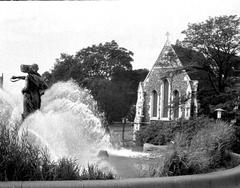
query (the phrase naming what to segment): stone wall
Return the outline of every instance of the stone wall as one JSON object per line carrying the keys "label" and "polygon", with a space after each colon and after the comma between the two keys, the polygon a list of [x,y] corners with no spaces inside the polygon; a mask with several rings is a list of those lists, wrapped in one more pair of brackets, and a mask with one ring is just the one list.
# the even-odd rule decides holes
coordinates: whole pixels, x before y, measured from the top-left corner
{"label": "stone wall", "polygon": [[[159,98],[161,95],[161,91],[162,79],[164,72],[165,71],[160,69],[154,68],[148,77],[145,81],[144,86],[145,97],[144,106],[144,120],[145,122],[149,122],[150,120],[150,100],[152,92],[154,89],[157,93]],[[159,103],[159,101],[157,102]],[[157,104],[159,105],[161,104]],[[159,114],[159,111],[158,112]]]}
{"label": "stone wall", "polygon": [[[150,74],[148,76],[145,81],[144,86],[145,96],[144,113],[145,117],[144,122],[149,122],[150,121],[151,111],[150,107],[151,103],[151,95],[153,91],[153,90],[157,91],[159,100],[158,101],[158,107],[159,105],[158,112],[158,120],[160,120],[160,116],[161,100],[161,86],[163,83],[163,79],[165,79],[165,73],[166,71],[170,71],[170,69],[168,69],[154,68]],[[190,83],[189,82],[189,78],[186,73],[175,74],[172,78],[167,77],[168,81],[169,81],[170,87],[172,90],[169,94],[173,92],[174,90],[178,90],[180,96],[185,95],[187,95],[189,91],[191,93]]]}

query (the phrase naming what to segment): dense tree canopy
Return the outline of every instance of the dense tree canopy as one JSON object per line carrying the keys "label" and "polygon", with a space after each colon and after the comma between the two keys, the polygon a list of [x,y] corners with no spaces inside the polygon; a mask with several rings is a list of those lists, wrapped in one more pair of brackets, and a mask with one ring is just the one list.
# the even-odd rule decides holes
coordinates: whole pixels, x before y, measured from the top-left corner
{"label": "dense tree canopy", "polygon": [[194,49],[204,54],[206,59],[198,68],[202,69],[208,72],[209,78],[216,93],[220,93],[223,92],[230,82],[231,76],[233,75],[234,69],[239,67],[239,59],[236,58],[236,56],[240,51],[240,18],[235,15],[226,16],[212,17],[205,21],[200,23],[189,24],[187,29],[182,32],[185,36],[184,41],[183,39],[182,44],[186,47]]}
{"label": "dense tree canopy", "polygon": [[212,90],[207,89],[199,90],[198,95],[200,106],[199,113],[212,117],[216,117],[216,109],[220,108],[224,109],[223,118],[229,121],[239,117],[239,110],[237,109],[239,105],[239,92],[236,85],[239,75],[240,58],[238,57],[240,50],[240,19],[236,16],[220,16],[218,17],[210,18],[204,22],[199,23],[189,24],[187,29],[182,33],[186,35],[183,41],[177,44],[197,51],[204,55],[204,58],[200,59],[196,57],[195,59],[197,63],[193,62],[192,67],[194,69],[205,71],[212,86]]}
{"label": "dense tree canopy", "polygon": [[112,42],[107,42],[104,44],[94,45],[90,47],[85,48],[76,53],[75,59],[76,59],[78,63],[82,64],[82,69],[85,74],[85,76],[89,78],[96,77],[100,77],[108,79],[110,79],[116,68],[121,68],[125,70],[132,70],[132,67],[131,62],[133,61],[132,57],[133,53],[124,48],[120,47],[119,46],[115,41],[110,41]]}
{"label": "dense tree canopy", "polygon": [[104,112],[108,122],[121,120],[122,117],[126,117],[136,102],[137,96],[137,91],[138,83],[144,79],[148,72],[146,69],[132,70],[133,52],[119,46],[114,40],[103,44],[93,45],[90,47],[84,48],[77,52],[76,55],[61,54],[60,58],[56,59],[56,62],[52,71],[43,73],[43,77],[48,83],[50,85],[58,81],[65,81],[73,79],[81,86],[89,89],[97,102],[100,110]]}

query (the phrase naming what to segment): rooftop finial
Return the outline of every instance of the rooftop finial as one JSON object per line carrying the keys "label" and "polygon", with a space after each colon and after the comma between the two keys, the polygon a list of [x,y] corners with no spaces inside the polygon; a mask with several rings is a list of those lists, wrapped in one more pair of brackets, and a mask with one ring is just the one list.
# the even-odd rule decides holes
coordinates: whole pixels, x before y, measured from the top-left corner
{"label": "rooftop finial", "polygon": [[167,39],[167,42],[169,42],[169,39],[170,33],[167,31],[165,35],[166,35]]}

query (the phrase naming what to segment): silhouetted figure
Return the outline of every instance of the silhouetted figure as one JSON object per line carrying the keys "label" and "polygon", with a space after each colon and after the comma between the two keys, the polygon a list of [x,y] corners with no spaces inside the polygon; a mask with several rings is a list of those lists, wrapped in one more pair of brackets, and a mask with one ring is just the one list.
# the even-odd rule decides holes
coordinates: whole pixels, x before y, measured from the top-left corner
{"label": "silhouetted figure", "polygon": [[23,98],[23,112],[22,116],[23,120],[30,114],[34,112],[39,109],[40,109],[41,105],[41,96],[45,93],[43,92],[47,89],[47,85],[41,77],[41,75],[37,72],[38,70],[38,65],[36,64],[32,64],[34,65],[22,65],[20,66],[21,72],[26,73],[27,73],[27,76],[12,76],[11,81],[14,82],[20,80],[25,80],[25,86],[22,90]]}

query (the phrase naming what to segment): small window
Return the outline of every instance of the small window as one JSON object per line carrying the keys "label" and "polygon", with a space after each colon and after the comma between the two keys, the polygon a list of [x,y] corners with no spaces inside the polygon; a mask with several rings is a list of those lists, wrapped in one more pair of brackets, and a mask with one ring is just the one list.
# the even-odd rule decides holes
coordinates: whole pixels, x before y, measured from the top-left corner
{"label": "small window", "polygon": [[169,83],[167,79],[165,79],[163,83],[163,104],[162,102],[163,106],[162,117],[165,118],[169,117],[168,116],[168,112],[169,104],[168,105],[169,97]]}
{"label": "small window", "polygon": [[180,96],[179,98],[179,93],[176,89],[173,93],[173,111],[175,120],[177,118],[179,118],[179,103],[180,101],[179,100]]}
{"label": "small window", "polygon": [[157,98],[157,92],[154,90],[152,93],[152,117],[157,117],[157,105],[158,107],[157,103],[158,99],[157,101],[158,96]]}

